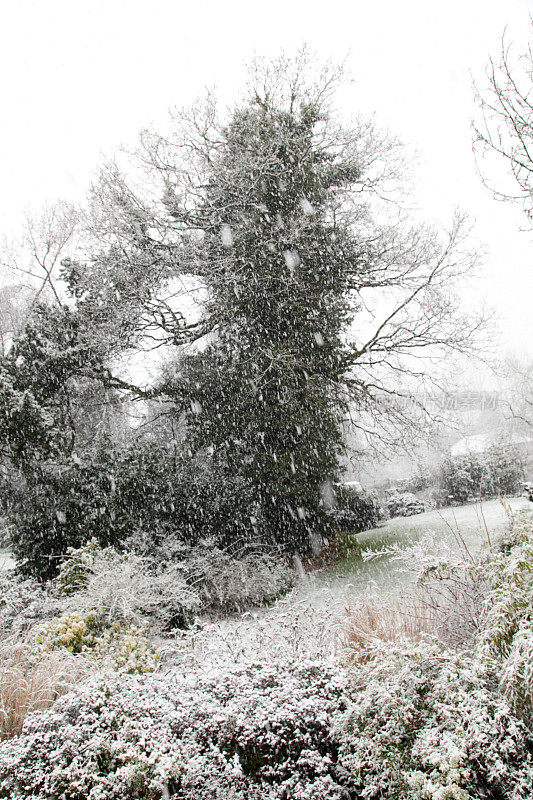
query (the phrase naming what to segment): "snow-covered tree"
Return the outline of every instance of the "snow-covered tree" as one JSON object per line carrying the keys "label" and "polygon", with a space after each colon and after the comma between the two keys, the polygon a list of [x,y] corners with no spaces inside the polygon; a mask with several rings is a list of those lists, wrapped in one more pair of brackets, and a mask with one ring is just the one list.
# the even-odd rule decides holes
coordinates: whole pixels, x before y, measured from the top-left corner
{"label": "snow-covered tree", "polygon": [[[342,448],[341,421],[349,405],[357,409],[357,425],[369,423],[379,437],[390,440],[398,423],[413,422],[398,404],[382,401],[424,375],[427,364],[420,356],[436,358],[468,347],[477,324],[460,315],[452,280],[473,263],[462,247],[463,225],[458,218],[444,241],[430,229],[405,226],[395,204],[390,205],[395,220],[381,212],[399,181],[402,157],[400,145],[365,120],[341,125],[332,105],[340,74],[330,67],[313,76],[312,63],[304,52],[299,57],[256,66],[245,99],[220,121],[213,99],[186,112],[174,112],[171,134],[144,133],[134,171],[127,179],[116,165],[107,165],[92,193],[87,260],[66,261],[63,274],[74,297],[80,325],[111,354],[152,340],[154,348],[170,347],[169,364],[157,385],[140,387],[109,370],[101,375],[111,387],[139,396],[165,398],[167,411],[187,417],[189,450],[211,462],[223,493],[226,479],[237,477],[252,495],[248,529],[291,550],[307,551],[311,533],[326,533],[331,490]],[[177,280],[203,288],[202,316],[191,321],[173,299]],[[375,311],[356,327],[370,301]]]}
{"label": "snow-covered tree", "polygon": [[499,56],[491,59],[487,68],[485,85],[476,86],[478,113],[474,122],[474,151],[478,157],[483,180],[498,199],[516,202],[521,205],[529,220],[533,222],[533,53],[531,47],[531,36],[533,32],[533,20],[530,24],[530,43],[525,52],[517,55],[508,41],[503,36]]}

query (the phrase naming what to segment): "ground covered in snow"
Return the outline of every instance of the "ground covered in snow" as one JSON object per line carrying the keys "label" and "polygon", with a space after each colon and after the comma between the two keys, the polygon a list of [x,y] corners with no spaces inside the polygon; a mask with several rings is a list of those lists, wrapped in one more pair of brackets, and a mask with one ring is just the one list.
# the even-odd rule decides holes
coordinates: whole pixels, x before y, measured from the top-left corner
{"label": "ground covered in snow", "polygon": [[[54,702],[50,693],[26,709],[23,728],[0,744],[0,799],[23,800],[303,800],[530,800],[533,778],[533,654],[530,611],[533,588],[533,522],[528,501],[514,497],[505,504],[493,501],[393,520],[359,536],[357,550],[340,565],[311,573],[269,606],[223,616],[200,617],[188,628],[143,639],[139,630],[117,626],[121,614],[137,610],[131,587],[142,593],[157,589],[170,603],[164,584],[153,588],[139,572],[143,560],[121,561],[119,554],[83,548],[60,575],[68,590],[90,562],[90,583],[68,595],[78,610],[48,621],[40,633],[41,650],[11,654],[11,666],[0,669],[3,711],[18,676],[19,698],[49,674],[66,681],[68,666],[81,669],[72,689]],[[78,603],[103,589],[103,609],[116,620],[111,624]],[[52,609],[64,602],[59,594],[48,599]],[[263,578],[273,566],[263,562]],[[107,660],[98,661],[105,645]]]}
{"label": "ground covered in snow", "polygon": [[163,663],[178,663],[185,669],[195,668],[207,671],[214,665],[233,664],[258,660],[267,663],[275,662],[281,658],[323,658],[329,661],[337,659],[344,640],[344,622],[347,610],[364,595],[385,598],[411,586],[416,579],[418,564],[411,570],[405,562],[391,553],[391,548],[411,546],[425,537],[428,543],[433,539],[458,552],[464,550],[463,543],[473,554],[481,552],[495,536],[509,526],[509,516],[532,507],[527,498],[513,497],[502,502],[497,500],[426,512],[412,517],[400,517],[389,520],[376,528],[358,535],[357,540],[359,548],[353,555],[338,565],[309,574],[288,594],[277,601],[270,607],[199,624],[196,628],[180,633],[177,640],[163,644]]}

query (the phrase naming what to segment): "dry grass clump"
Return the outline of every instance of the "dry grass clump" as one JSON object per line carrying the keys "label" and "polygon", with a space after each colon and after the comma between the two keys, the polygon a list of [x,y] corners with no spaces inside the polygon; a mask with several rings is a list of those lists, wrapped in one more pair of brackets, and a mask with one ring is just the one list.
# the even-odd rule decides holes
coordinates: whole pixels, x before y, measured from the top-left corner
{"label": "dry grass clump", "polygon": [[12,637],[0,643],[0,739],[12,737],[20,734],[26,716],[32,711],[49,707],[58,697],[67,692],[89,673],[88,661],[83,657],[71,655],[63,650],[59,652],[36,654],[25,641],[18,637]]}
{"label": "dry grass clump", "polygon": [[364,661],[376,646],[383,642],[418,641],[425,635],[434,632],[435,622],[433,609],[420,598],[398,598],[380,599],[370,596],[363,596],[354,604],[346,608],[341,624],[344,636],[344,644],[351,660]]}

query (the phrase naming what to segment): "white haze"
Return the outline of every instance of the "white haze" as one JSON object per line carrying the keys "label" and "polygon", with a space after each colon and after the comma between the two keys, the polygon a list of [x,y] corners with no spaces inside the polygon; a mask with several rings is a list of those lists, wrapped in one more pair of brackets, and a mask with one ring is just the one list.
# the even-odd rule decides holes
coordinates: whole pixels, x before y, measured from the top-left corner
{"label": "white haze", "polygon": [[109,155],[122,143],[132,144],[140,127],[164,122],[168,106],[189,104],[209,84],[229,106],[242,86],[246,63],[256,54],[275,56],[282,48],[291,53],[306,41],[319,58],[344,59],[354,81],[340,97],[345,114],[370,113],[419,153],[413,176],[415,201],[426,217],[446,225],[456,205],[476,218],[476,235],[487,250],[481,281],[467,292],[471,307],[485,302],[498,307],[503,348],[532,355],[533,332],[530,311],[533,283],[531,264],[531,233],[519,231],[525,221],[518,210],[496,202],[480,184],[472,157],[470,123],[474,110],[471,75],[481,81],[489,54],[496,55],[505,25],[508,39],[523,48],[532,4],[524,0],[469,0],[434,4],[426,0],[339,1],[316,5],[301,0],[255,5],[237,0],[185,4],[164,0],[142,3],[138,0],[95,0],[78,2],[21,0],[2,6],[0,25],[0,66],[4,80],[0,114],[1,160],[0,234],[16,235],[25,209],[58,199],[81,200],[104,154]]}

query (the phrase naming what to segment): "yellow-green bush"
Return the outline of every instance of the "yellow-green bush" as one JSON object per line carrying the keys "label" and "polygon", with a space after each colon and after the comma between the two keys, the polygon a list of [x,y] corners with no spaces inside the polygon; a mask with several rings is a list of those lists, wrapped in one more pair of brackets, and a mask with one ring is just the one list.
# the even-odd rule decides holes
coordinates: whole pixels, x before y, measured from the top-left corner
{"label": "yellow-green bush", "polygon": [[118,670],[130,673],[155,671],[159,660],[159,652],[153,648],[144,635],[142,629],[132,625],[125,625],[117,621],[110,623],[93,608],[85,613],[77,612],[69,612],[38,627],[35,634],[35,642],[38,648],[46,652],[62,648],[66,649],[69,653],[86,655],[105,665],[109,665]]}

